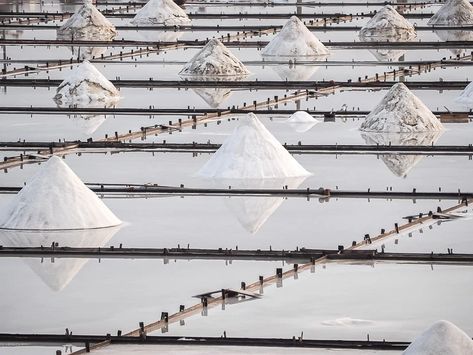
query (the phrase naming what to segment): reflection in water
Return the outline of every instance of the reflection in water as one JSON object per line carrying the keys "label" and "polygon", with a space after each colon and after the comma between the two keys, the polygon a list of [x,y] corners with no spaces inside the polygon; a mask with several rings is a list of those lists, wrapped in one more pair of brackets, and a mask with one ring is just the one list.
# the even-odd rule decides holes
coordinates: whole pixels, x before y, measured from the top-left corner
{"label": "reflection in water", "polygon": [[[382,62],[385,61],[399,61],[402,56],[404,56],[407,51],[406,50],[398,49],[381,48],[379,49],[371,49],[369,50],[377,60]],[[392,38],[386,37],[364,37],[360,36],[360,40],[367,42],[382,42],[391,41],[391,42],[402,41],[399,39]],[[412,41],[412,39],[402,40],[405,41]]]}
{"label": "reflection in water", "polygon": [[[243,196],[242,196],[231,196],[224,199],[225,204],[229,210],[233,213],[241,225],[251,234],[256,234],[260,228],[264,225],[269,218],[279,207],[285,201],[284,197]],[[295,177],[297,178],[275,179],[251,179],[247,180],[235,179],[214,180],[215,187],[228,188],[229,185],[234,189],[238,188],[247,189],[281,189],[285,186],[290,189],[296,189],[305,181],[306,177]]]}
{"label": "reflection in water", "polygon": [[[429,146],[435,143],[443,133],[443,131],[435,131],[433,132],[411,133],[387,133],[365,132],[361,133],[362,137],[368,145],[388,145],[413,146],[420,146],[422,145]],[[423,155],[390,154],[389,154],[381,155],[381,159],[393,174],[399,177],[406,177],[409,171],[423,159]]]}
{"label": "reflection in water", "polygon": [[[278,75],[282,80],[295,81],[305,81],[311,79],[315,72],[319,70],[320,66],[318,65],[297,64],[297,58],[279,57],[276,56],[274,57],[263,56],[263,62],[273,63],[276,62],[285,62],[288,64],[283,64],[271,65],[271,67]],[[313,60],[314,61],[324,61],[329,55],[321,55],[323,56],[309,57],[304,57],[304,62]]]}
{"label": "reflection in water", "polygon": [[[434,30],[435,34],[443,41],[473,41],[473,31],[467,30]],[[471,49],[459,48],[451,48],[450,51],[455,55],[462,55],[466,53],[466,52],[470,52]]]}
{"label": "reflection in water", "polygon": [[[120,226],[105,228],[81,230],[55,231],[36,231],[4,230],[0,229],[0,244],[4,246],[15,247],[38,247],[42,246],[49,247],[55,242],[60,247],[102,247],[106,245],[120,229]],[[60,291],[66,287],[86,263],[88,259],[82,258],[41,258],[22,258],[29,266],[42,280],[49,287],[54,291]]]}
{"label": "reflection in water", "polygon": [[[191,89],[199,96],[212,108],[217,108],[224,102],[232,95],[232,90],[229,88],[217,87],[219,88],[205,87]],[[245,78],[245,76],[204,76],[181,76],[182,79],[192,81],[239,81]]]}

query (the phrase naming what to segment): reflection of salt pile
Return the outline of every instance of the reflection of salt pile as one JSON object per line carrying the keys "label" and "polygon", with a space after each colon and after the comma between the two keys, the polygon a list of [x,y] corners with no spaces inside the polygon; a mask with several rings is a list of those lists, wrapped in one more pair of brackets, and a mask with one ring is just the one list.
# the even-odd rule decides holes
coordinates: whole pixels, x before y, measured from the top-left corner
{"label": "reflection of salt pile", "polygon": [[69,38],[85,40],[111,40],[117,34],[114,25],[103,16],[98,9],[94,6],[90,0],[85,0],[84,5],[75,12],[73,16],[64,23],[57,31],[58,38],[63,39],[69,39]]}
{"label": "reflection of salt pile", "polygon": [[314,34],[310,32],[307,28],[296,16],[292,16],[288,22],[284,25],[279,34],[274,37],[262,51],[262,56],[313,56],[328,55],[329,53],[328,49],[320,42]]}
{"label": "reflection of salt pile", "polygon": [[415,132],[438,131],[442,130],[443,126],[434,114],[402,83],[397,83],[391,87],[389,91],[374,110],[373,109],[362,124],[360,129],[363,131],[386,132]]}
{"label": "reflection of salt pile", "polygon": [[[377,60],[381,62],[388,61],[396,61],[400,60],[402,56],[406,54],[406,50],[399,49],[381,48],[376,49],[370,49],[369,51]],[[386,42],[387,40],[392,41],[396,41],[392,38],[374,37],[367,37],[362,39],[367,42]]]}
{"label": "reflection of salt pile", "polygon": [[37,172],[14,198],[0,219],[0,228],[7,229],[34,230],[63,230],[78,229],[101,228],[119,225],[121,222],[91,190],[87,188],[77,176],[60,158],[53,156]]}
{"label": "reflection of salt pile", "polygon": [[[442,133],[442,131],[437,131],[433,132],[407,133],[390,133],[368,132],[363,132],[361,135],[362,137],[368,145],[388,145],[411,146],[430,146],[438,140]],[[405,177],[424,157],[423,155],[407,154],[382,154],[381,159],[393,174],[399,177]]]}
{"label": "reflection of salt pile", "polygon": [[[240,196],[230,196],[224,200],[227,207],[236,217],[240,223],[249,233],[254,234],[260,229],[285,200],[284,197],[241,196]],[[299,177],[297,178],[275,179],[243,180],[226,180],[220,181],[220,186],[225,187],[232,186],[232,189],[239,188],[252,189],[280,189],[284,186],[293,189],[298,188],[304,181],[306,177]]]}
{"label": "reflection of salt pile", "polygon": [[138,11],[131,22],[137,25],[152,25],[156,24],[173,25],[189,24],[191,22],[185,11],[181,8],[172,0],[150,0],[145,6]]}
{"label": "reflection of salt pile", "polygon": [[462,105],[467,106],[465,107],[473,108],[473,82],[471,82],[462,92],[458,98],[457,97],[455,101]]}
{"label": "reflection of salt pile", "polygon": [[[467,30],[440,30],[436,29],[434,31],[437,36],[443,41],[473,41],[473,31]],[[470,50],[466,48],[448,48],[452,53],[456,55],[463,55]]]}
{"label": "reflection of salt pile", "polygon": [[301,177],[310,175],[288,152],[264,126],[254,114],[250,113],[244,118],[242,118],[240,123],[217,151],[213,154],[211,158],[201,169],[198,174],[202,176],[212,178],[235,179],[252,179],[275,178]]}
{"label": "reflection of salt pile", "polygon": [[473,7],[468,0],[448,0],[428,22],[428,25],[445,26],[462,26],[473,25]]}
{"label": "reflection of salt pile", "polygon": [[[272,68],[278,75],[282,80],[297,81],[305,81],[310,79],[313,75],[321,66],[315,65],[294,64],[290,64],[286,64],[276,65],[271,66]],[[323,58],[321,56],[317,60],[322,60]],[[273,56],[272,58],[276,60]],[[287,58],[284,59],[287,60]]]}
{"label": "reflection of salt pile", "polygon": [[119,92],[112,83],[108,80],[91,64],[87,61],[84,61],[70,73],[58,87],[54,99],[60,106],[64,105],[68,106],[77,105],[86,105],[92,103],[102,102],[105,105],[115,103],[119,100]]}
{"label": "reflection of salt pile", "polygon": [[[28,231],[0,230],[0,244],[13,247],[38,247],[42,246],[49,247],[53,243],[58,243],[59,247],[63,246],[74,247],[102,247],[106,245],[121,227],[111,227],[107,228],[67,231]],[[53,262],[50,258],[42,260],[38,258],[22,258],[37,275],[54,291],[59,291],[65,288],[87,262],[89,259],[81,258],[55,258]]]}
{"label": "reflection of salt pile", "polygon": [[219,107],[222,103],[230,97],[232,93],[232,90],[228,88],[193,88],[193,91],[201,97],[210,107],[215,108]]}
{"label": "reflection of salt pile", "polygon": [[386,5],[375,14],[359,32],[360,37],[394,37],[400,39],[415,37],[415,31],[414,26],[401,15],[390,5]]}
{"label": "reflection of salt pile", "polygon": [[403,353],[405,355],[464,355],[473,354],[473,341],[470,336],[469,336],[459,328],[450,322],[443,320],[435,323],[415,339]]}
{"label": "reflection of salt pile", "polygon": [[320,122],[320,121],[316,119],[308,113],[305,111],[298,111],[293,114],[290,117],[287,121],[287,122],[296,132],[303,133],[309,130],[315,125]]}
{"label": "reflection of salt pile", "polygon": [[244,76],[249,74],[249,72],[239,59],[234,56],[218,39],[211,39],[183,68],[180,72],[181,75],[202,76]]}

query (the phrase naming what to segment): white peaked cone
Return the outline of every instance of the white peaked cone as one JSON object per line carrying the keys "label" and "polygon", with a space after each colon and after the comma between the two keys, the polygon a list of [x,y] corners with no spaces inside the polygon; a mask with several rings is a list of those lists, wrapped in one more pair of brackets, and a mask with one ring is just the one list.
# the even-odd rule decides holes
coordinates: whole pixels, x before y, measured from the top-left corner
{"label": "white peaked cone", "polygon": [[116,34],[115,26],[101,14],[99,10],[94,6],[90,0],[85,0],[83,6],[76,11],[71,18],[66,21],[57,31],[59,37],[68,37],[72,36],[76,39],[92,39],[111,40]]}
{"label": "white peaked cone", "polygon": [[303,133],[309,130],[318,123],[321,122],[315,118],[305,111],[298,111],[291,115],[287,121],[287,122],[295,131],[299,133]]}
{"label": "white peaked cone", "polygon": [[374,36],[404,38],[415,37],[415,27],[400,14],[390,5],[387,5],[382,8],[369,20],[365,26],[363,26],[359,33],[360,37],[369,37]]}
{"label": "white peaked cone", "polygon": [[435,323],[416,338],[403,353],[405,355],[466,355],[473,354],[473,341],[469,335],[468,335],[459,328],[450,322],[443,320]]}
{"label": "white peaked cone", "polygon": [[473,25],[473,7],[468,0],[448,0],[428,22],[428,25],[449,26],[464,26]]}
{"label": "white peaked cone", "polygon": [[462,92],[458,98],[455,101],[464,106],[471,108],[473,108],[473,82],[471,82]]}
{"label": "white peaked cone", "polygon": [[296,57],[301,56],[325,56],[329,54],[329,50],[321,43],[313,33],[309,31],[305,25],[296,16],[292,16],[277,35],[273,38],[263,50],[262,53],[263,56],[292,56]]}
{"label": "white peaked cone", "polygon": [[84,61],[70,73],[58,87],[54,99],[59,105],[72,105],[76,104],[80,105],[92,103],[103,102],[106,104],[112,103],[118,101],[119,97],[119,93],[115,86],[100,73],[94,66],[87,61]]}
{"label": "white peaked cone", "polygon": [[66,230],[112,227],[122,223],[106,206],[75,174],[60,158],[53,156],[46,163],[42,165],[37,173],[33,176],[16,196],[0,217],[0,228],[7,229],[32,230]]}
{"label": "white peaked cone", "polygon": [[173,0],[150,0],[145,6],[138,11],[131,22],[137,25],[152,25],[156,24],[173,25],[178,25],[189,24],[191,21],[184,10],[177,5]]}
{"label": "white peaked cone", "polygon": [[361,131],[384,132],[418,132],[439,131],[443,129],[443,126],[437,118],[425,105],[422,101],[418,98],[402,83],[397,83],[391,87],[389,91],[373,111],[372,110],[360,127]]}
{"label": "white peaked cone", "polygon": [[211,158],[201,169],[198,173],[202,177],[225,179],[252,179],[300,177],[310,175],[288,152],[279,142],[264,126],[253,113],[249,113],[247,116],[241,119],[240,123],[217,151],[213,154]]}
{"label": "white peaked cone", "polygon": [[202,76],[242,76],[247,75],[250,73],[240,60],[236,57],[217,39],[211,39],[183,68],[180,72],[181,75]]}

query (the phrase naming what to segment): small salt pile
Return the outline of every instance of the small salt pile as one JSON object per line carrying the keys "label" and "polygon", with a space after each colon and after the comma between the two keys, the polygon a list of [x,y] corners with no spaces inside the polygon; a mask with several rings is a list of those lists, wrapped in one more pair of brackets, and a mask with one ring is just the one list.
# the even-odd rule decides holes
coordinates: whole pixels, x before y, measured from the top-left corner
{"label": "small salt pile", "polygon": [[211,39],[183,68],[180,72],[179,75],[200,76],[244,76],[250,74],[248,70],[239,59],[232,54],[218,39]]}
{"label": "small salt pile", "polygon": [[63,39],[69,38],[85,40],[110,40],[114,38],[117,33],[114,25],[102,15],[98,9],[94,6],[90,0],[85,0],[84,5],[75,12],[71,18],[70,18],[57,30],[58,38]]}
{"label": "small salt pile", "polygon": [[415,132],[438,131],[443,130],[443,126],[437,118],[425,105],[422,101],[418,98],[402,83],[397,83],[391,87],[389,91],[377,106],[370,113],[362,124],[360,130],[364,131],[383,132]]}
{"label": "small salt pile", "polygon": [[473,25],[473,7],[468,0],[448,0],[439,10],[428,22],[428,25],[445,26],[469,26]]}
{"label": "small salt pile", "polygon": [[301,133],[303,133],[308,131],[320,121],[316,119],[308,113],[305,111],[297,111],[289,117],[290,118],[286,121],[296,132]]}
{"label": "small salt pile", "polygon": [[469,355],[473,354],[473,340],[465,332],[449,321],[442,320],[435,323],[416,338],[403,353],[403,355]]}
{"label": "small salt pile", "polygon": [[0,218],[0,229],[37,230],[62,230],[104,228],[118,225],[122,223],[106,206],[80,179],[59,157],[53,156],[46,163],[42,165],[37,173],[33,176],[13,199]]}
{"label": "small salt pile", "polygon": [[455,101],[460,104],[467,107],[472,108],[473,108],[473,82],[471,82],[462,92],[458,98],[457,97]]}
{"label": "small salt pile", "polygon": [[279,33],[272,39],[262,51],[262,56],[290,56],[294,57],[305,56],[325,56],[329,55],[329,51],[317,38],[313,33],[309,31],[305,25],[296,16],[292,16],[283,27]]}
{"label": "small salt pile", "polygon": [[70,73],[58,87],[54,99],[60,106],[85,105],[99,102],[106,106],[112,103],[116,103],[120,97],[118,91],[112,83],[108,80],[88,61],[84,61]]}
{"label": "small salt pile", "polygon": [[416,36],[415,27],[400,14],[390,5],[386,5],[377,12],[361,29],[359,35],[362,38],[368,37],[397,38],[411,38]]}
{"label": "small salt pile", "polygon": [[266,128],[253,113],[249,113],[248,115],[240,120],[240,123],[217,151],[213,154],[211,158],[201,169],[198,173],[198,175],[209,178],[228,179],[278,179],[292,177],[301,177],[311,175],[292,156]]}
{"label": "small salt pile", "polygon": [[136,25],[154,25],[158,24],[171,25],[185,25],[190,23],[191,21],[184,10],[177,5],[173,0],[151,0],[137,12],[131,22]]}

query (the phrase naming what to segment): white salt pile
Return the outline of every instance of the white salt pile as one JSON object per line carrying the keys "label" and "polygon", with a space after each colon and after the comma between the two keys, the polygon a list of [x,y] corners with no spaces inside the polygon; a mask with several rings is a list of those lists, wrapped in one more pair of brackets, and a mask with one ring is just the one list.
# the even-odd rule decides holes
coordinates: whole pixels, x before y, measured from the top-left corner
{"label": "white salt pile", "polygon": [[435,323],[416,338],[403,353],[405,355],[469,355],[473,354],[473,342],[470,336],[449,321],[442,320]]}
{"label": "white salt pile", "polygon": [[316,119],[308,113],[305,111],[297,111],[289,117],[290,118],[286,121],[296,132],[301,133],[307,132],[309,130],[318,123],[320,122],[320,121]]}
{"label": "white salt pile", "polygon": [[75,12],[73,16],[64,23],[57,31],[59,38],[90,39],[101,40],[111,40],[117,33],[114,25],[102,15],[98,9],[94,6],[90,0],[85,0],[84,5]]}
{"label": "white salt pile", "polygon": [[455,101],[464,106],[471,108],[473,108],[473,82],[471,82],[462,92],[459,97],[455,99]]}
{"label": "white salt pile", "polygon": [[447,26],[464,26],[473,25],[473,7],[468,0],[448,0],[430,20],[428,21],[428,25]]}
{"label": "white salt pile", "polygon": [[386,5],[377,12],[362,28],[359,33],[360,37],[385,37],[408,38],[416,36],[414,26],[400,14],[390,5]]}
{"label": "white salt pile", "polygon": [[364,131],[383,132],[414,132],[437,131],[443,130],[443,126],[437,118],[425,105],[422,101],[418,98],[402,83],[396,83],[389,91],[373,111],[371,111],[362,124],[360,130]]}
{"label": "white salt pile", "polygon": [[65,105],[69,106],[74,105],[83,105],[100,102],[105,105],[109,105],[118,101],[120,97],[118,91],[112,83],[108,80],[88,61],[84,61],[70,73],[58,87],[54,99],[60,106]]}
{"label": "white salt pile", "polygon": [[101,228],[119,225],[121,222],[90,189],[86,187],[83,183],[65,163],[60,158],[53,156],[47,161],[14,198],[0,218],[0,228],[7,229],[34,230],[65,230],[78,229]]}
{"label": "white salt pile", "polygon": [[189,24],[191,21],[184,10],[177,5],[173,0],[151,0],[138,11],[131,22],[136,25],[153,25],[158,24],[171,25],[182,25]]}
{"label": "white salt pile", "polygon": [[296,57],[301,56],[325,56],[329,54],[329,50],[321,43],[313,33],[309,31],[305,25],[296,16],[292,16],[288,22],[284,25],[282,29],[268,44],[262,51],[262,56],[292,56]]}
{"label": "white salt pile", "polygon": [[246,117],[242,118],[240,124],[213,155],[209,161],[202,167],[198,174],[203,177],[225,179],[254,179],[275,178],[300,177],[310,175],[288,152],[264,126],[253,113],[249,113]]}
{"label": "white salt pile", "polygon": [[250,73],[240,60],[233,55],[218,39],[211,39],[182,69],[179,74],[183,75],[200,76],[242,76],[247,75]]}

